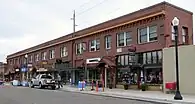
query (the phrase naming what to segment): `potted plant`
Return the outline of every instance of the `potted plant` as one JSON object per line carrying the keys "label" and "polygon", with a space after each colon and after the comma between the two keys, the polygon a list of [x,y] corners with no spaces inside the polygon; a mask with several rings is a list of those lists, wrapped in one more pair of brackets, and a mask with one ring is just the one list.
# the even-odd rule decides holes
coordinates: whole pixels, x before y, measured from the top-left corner
{"label": "potted plant", "polygon": [[146,83],[142,83],[141,85],[141,89],[142,91],[146,91],[148,87]]}
{"label": "potted plant", "polygon": [[109,84],[109,89],[112,89],[112,84]]}
{"label": "potted plant", "polygon": [[128,85],[129,87],[128,82],[127,84],[124,80],[123,82],[124,90],[128,90]]}

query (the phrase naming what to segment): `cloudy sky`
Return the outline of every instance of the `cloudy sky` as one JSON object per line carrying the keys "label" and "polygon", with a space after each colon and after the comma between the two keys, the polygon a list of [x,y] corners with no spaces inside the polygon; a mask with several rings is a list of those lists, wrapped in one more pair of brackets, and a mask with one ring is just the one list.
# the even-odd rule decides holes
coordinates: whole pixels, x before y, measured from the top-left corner
{"label": "cloudy sky", "polygon": [[147,7],[160,2],[165,1],[176,5],[191,11],[195,12],[194,0],[0,0],[0,57],[0,61],[6,62],[6,55],[10,54],[15,52],[47,41],[67,34],[73,32],[72,26],[72,22],[71,18],[74,10],[76,10],[76,24],[78,25],[75,30],[79,30],[108,20],[138,10],[142,8]]}

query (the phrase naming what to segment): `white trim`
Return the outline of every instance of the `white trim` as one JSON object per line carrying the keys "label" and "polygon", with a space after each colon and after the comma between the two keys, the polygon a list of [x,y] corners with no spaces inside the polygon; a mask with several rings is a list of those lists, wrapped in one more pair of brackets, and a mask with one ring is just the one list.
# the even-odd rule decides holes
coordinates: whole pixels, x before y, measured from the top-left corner
{"label": "white trim", "polygon": [[123,32],[124,36],[124,46],[128,45],[126,43],[126,32]]}
{"label": "white trim", "polygon": [[[106,49],[111,49],[111,48],[112,42],[111,44],[112,38],[111,40],[112,36],[111,35],[107,35],[106,37],[105,35],[105,43]],[[107,44],[109,39],[107,38],[110,37],[110,43],[111,43],[109,48]]]}
{"label": "white trim", "polygon": [[149,38],[150,40],[149,33],[150,35],[149,26],[147,26],[147,27],[147,42],[150,42]]}
{"label": "white trim", "polygon": [[140,28],[138,28],[138,44],[141,44],[140,39]]}

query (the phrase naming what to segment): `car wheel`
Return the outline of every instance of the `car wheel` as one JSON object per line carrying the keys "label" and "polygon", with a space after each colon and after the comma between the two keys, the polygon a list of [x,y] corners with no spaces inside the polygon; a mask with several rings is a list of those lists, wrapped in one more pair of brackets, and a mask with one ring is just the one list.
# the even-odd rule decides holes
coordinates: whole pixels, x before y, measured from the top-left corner
{"label": "car wheel", "polygon": [[43,87],[40,81],[39,86],[39,88],[42,89]]}
{"label": "car wheel", "polygon": [[30,85],[31,88],[34,88],[33,82],[31,82]]}
{"label": "car wheel", "polygon": [[51,86],[52,90],[55,90],[56,86]]}

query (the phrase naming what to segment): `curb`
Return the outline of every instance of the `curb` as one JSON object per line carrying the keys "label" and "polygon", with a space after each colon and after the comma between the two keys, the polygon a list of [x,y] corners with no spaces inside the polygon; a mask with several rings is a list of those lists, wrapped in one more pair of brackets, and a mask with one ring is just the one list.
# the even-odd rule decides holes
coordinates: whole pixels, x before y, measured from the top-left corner
{"label": "curb", "polygon": [[85,92],[75,91],[65,90],[61,90],[59,91],[69,92],[78,93],[90,95],[100,96],[109,97],[116,98],[125,99],[138,101],[142,101],[152,103],[165,104],[172,104],[171,102],[167,102],[163,101],[165,102],[153,100],[143,99],[132,97],[125,97],[114,95],[109,95],[101,93],[93,93]]}
{"label": "curb", "polygon": [[92,95],[98,96],[102,96],[116,98],[125,99],[132,100],[141,101],[153,103],[164,104],[195,104],[191,102],[178,101],[174,101],[165,99],[146,98],[142,97],[130,96],[124,96],[113,94],[108,94],[110,95],[103,93],[91,93],[89,92],[75,91],[70,90],[62,89],[59,91],[70,92],[78,93]]}

